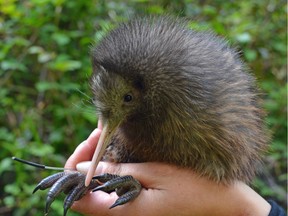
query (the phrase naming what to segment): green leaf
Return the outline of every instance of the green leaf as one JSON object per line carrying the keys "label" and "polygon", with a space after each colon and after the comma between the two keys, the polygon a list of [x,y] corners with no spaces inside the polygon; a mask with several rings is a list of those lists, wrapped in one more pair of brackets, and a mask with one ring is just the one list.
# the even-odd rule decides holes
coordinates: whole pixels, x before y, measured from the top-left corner
{"label": "green leaf", "polygon": [[62,61],[57,61],[50,64],[50,68],[54,70],[62,71],[62,72],[74,70],[79,69],[82,65],[83,64],[79,61],[73,60],[60,60]]}
{"label": "green leaf", "polygon": [[287,46],[284,42],[280,41],[277,41],[272,44],[274,49],[284,54],[288,53],[287,52]]}
{"label": "green leaf", "polygon": [[52,153],[53,153],[54,149],[53,146],[49,145],[45,144],[47,145],[42,145],[37,147],[39,148],[32,148],[30,149],[30,153],[35,156],[42,157],[44,157]]}
{"label": "green leaf", "polygon": [[5,158],[1,161],[0,166],[0,174],[1,176],[3,172],[6,171],[11,171],[12,169],[12,160],[9,156],[9,158]]}
{"label": "green leaf", "polygon": [[22,63],[18,62],[20,61],[12,60],[5,60],[1,62],[1,69],[5,71],[10,70],[18,70],[23,72],[27,71],[27,67]]}
{"label": "green leaf", "polygon": [[251,41],[251,35],[249,33],[245,32],[245,33],[240,34],[236,36],[236,40],[240,42],[241,43],[247,43]]}
{"label": "green leaf", "polygon": [[50,53],[44,52],[42,54],[41,52],[38,56],[38,62],[40,63],[44,63],[50,61],[52,58],[53,60],[54,55]]}
{"label": "green leaf", "polygon": [[36,54],[41,53],[45,50],[41,47],[39,46],[32,46],[28,49],[28,53],[32,54]]}
{"label": "green leaf", "polygon": [[67,92],[68,91],[78,89],[80,88],[80,86],[79,84],[71,83],[65,83],[65,85],[61,84],[62,83],[50,82],[38,82],[36,85],[36,89],[40,92],[42,92],[50,90],[59,90]]}
{"label": "green leaf", "polygon": [[5,188],[5,192],[8,193],[16,195],[16,194],[20,193],[20,189],[19,188],[14,186],[13,184],[8,184],[10,185],[6,185]]}
{"label": "green leaf", "polygon": [[15,197],[11,196],[6,196],[3,200],[5,205],[8,207],[14,207],[16,202]]}
{"label": "green leaf", "polygon": [[247,60],[251,62],[255,60],[257,57],[257,52],[254,50],[248,49],[244,51],[244,55]]}
{"label": "green leaf", "polygon": [[49,142],[53,143],[56,142],[61,142],[63,138],[63,132],[61,131],[54,131],[50,133],[49,138]]}
{"label": "green leaf", "polygon": [[60,33],[59,32],[57,33],[52,34],[52,37],[57,44],[61,46],[68,44],[70,41],[70,39],[66,34]]}

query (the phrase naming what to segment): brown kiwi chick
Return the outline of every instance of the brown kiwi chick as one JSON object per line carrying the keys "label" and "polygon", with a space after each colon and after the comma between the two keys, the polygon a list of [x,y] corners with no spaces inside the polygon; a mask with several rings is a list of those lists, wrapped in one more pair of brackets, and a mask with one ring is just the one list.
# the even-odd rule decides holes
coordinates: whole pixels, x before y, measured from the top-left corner
{"label": "brown kiwi chick", "polygon": [[188,29],[182,24],[169,18],[148,18],[135,20],[119,26],[100,42],[92,51],[93,75],[91,84],[95,97],[95,103],[100,117],[105,124],[111,125],[113,132],[110,137],[112,141],[105,155],[113,155],[112,160],[116,162],[140,162],[155,161],[168,163],[190,168],[200,175],[218,182],[228,183],[235,180],[248,181],[253,177],[258,166],[260,156],[267,143],[267,138],[258,96],[254,78],[248,73],[246,67],[239,58],[239,54],[223,40],[210,33],[198,32]]}
{"label": "brown kiwi chick", "polygon": [[[93,163],[86,177],[85,186],[89,185],[96,166],[101,159],[122,163],[129,162],[149,162],[154,161],[167,163],[191,169],[200,175],[216,182],[227,184],[237,180],[248,182],[253,178],[260,162],[260,157],[266,146],[268,139],[263,120],[263,116],[254,78],[247,72],[247,68],[240,59],[239,54],[223,40],[211,33],[203,32],[197,32],[187,28],[181,21],[165,17],[163,18],[148,18],[138,19],[122,24],[117,28],[111,31],[92,51],[93,74],[91,84],[98,113],[104,127],[93,159]],[[117,189],[120,201],[112,206],[120,205],[136,197],[140,191],[138,181],[132,178],[116,177],[111,175],[104,180],[111,180],[95,189],[108,191]],[[121,197],[131,191],[135,192],[133,196]]]}

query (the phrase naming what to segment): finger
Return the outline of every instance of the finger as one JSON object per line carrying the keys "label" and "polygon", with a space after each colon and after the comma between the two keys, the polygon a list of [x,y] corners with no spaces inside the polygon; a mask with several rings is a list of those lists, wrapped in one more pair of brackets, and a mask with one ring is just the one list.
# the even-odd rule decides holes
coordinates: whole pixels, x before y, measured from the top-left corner
{"label": "finger", "polygon": [[100,191],[96,192],[98,193],[90,193],[85,196],[79,201],[74,202],[73,206],[70,208],[74,211],[80,212],[81,214],[88,215],[95,215],[96,212],[98,216],[104,215],[107,216],[112,215],[116,215],[112,213],[116,210],[112,209],[110,211],[109,207],[114,203],[117,198],[117,197],[116,193],[112,193],[110,194]]}
{"label": "finger", "polygon": [[101,132],[101,130],[97,128],[88,136],[87,140],[83,141],[75,150],[73,154],[70,156],[65,165],[65,168],[75,168],[77,163],[81,162],[82,161],[86,161],[91,160],[92,157],[99,139]]}
{"label": "finger", "polygon": [[[127,175],[131,175],[138,180],[139,180],[143,187],[150,188],[155,188],[160,189],[163,181],[165,178],[165,182],[172,177],[175,173],[175,169],[181,169],[174,166],[161,163],[152,162],[142,163],[118,163],[100,162],[95,172],[95,175],[106,173],[116,174],[122,176]],[[90,165],[90,160],[85,162],[77,163],[76,168],[77,170],[83,173],[86,173]]]}

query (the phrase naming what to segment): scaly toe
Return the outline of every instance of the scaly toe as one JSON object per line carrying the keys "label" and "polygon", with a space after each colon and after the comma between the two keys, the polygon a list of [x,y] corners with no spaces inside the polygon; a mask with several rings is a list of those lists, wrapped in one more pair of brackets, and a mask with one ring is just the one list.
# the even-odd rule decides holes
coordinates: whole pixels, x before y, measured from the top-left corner
{"label": "scaly toe", "polygon": [[57,173],[47,177],[40,182],[35,188],[32,193],[34,194],[36,191],[40,189],[40,190],[44,190],[50,187],[58,180],[65,175],[65,172],[59,172],[61,173]]}
{"label": "scaly toe", "polygon": [[73,188],[73,187],[81,182],[81,179],[83,182],[83,177],[84,175],[78,172],[74,172],[70,173],[66,173],[60,178],[55,182],[47,194],[46,203],[45,213],[48,213],[50,207],[53,202],[58,195],[62,192],[67,191],[68,188]]}

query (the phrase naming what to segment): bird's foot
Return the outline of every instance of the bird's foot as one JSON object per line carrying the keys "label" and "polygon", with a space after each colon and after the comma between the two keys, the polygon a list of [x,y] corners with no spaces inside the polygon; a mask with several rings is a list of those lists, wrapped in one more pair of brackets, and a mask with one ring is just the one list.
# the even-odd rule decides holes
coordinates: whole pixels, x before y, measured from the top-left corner
{"label": "bird's foot", "polygon": [[48,214],[51,205],[57,196],[62,192],[66,193],[67,195],[64,201],[64,216],[65,216],[68,210],[72,205],[76,201],[80,199],[89,191],[98,186],[99,186],[99,182],[95,180],[92,180],[89,186],[85,188],[84,182],[86,177],[87,176],[79,172],[60,172],[47,177],[40,182],[36,187],[33,192],[34,194],[38,189],[43,190],[50,188],[49,192],[48,192],[46,200],[45,215]]}
{"label": "bird's foot", "polygon": [[142,188],[140,182],[131,176],[130,175],[122,176],[114,175],[106,173],[106,174],[101,175],[93,177],[93,180],[98,180],[105,183],[99,186],[92,190],[93,192],[101,190],[102,191],[109,193],[115,191],[116,193],[119,197],[115,202],[110,208],[110,209],[115,207],[119,205],[122,205],[136,198],[139,194]]}
{"label": "bird's foot", "polygon": [[41,181],[36,187],[33,192],[34,193],[38,190],[44,190],[50,187],[46,200],[45,214],[47,214],[51,205],[57,196],[62,192],[66,193],[67,195],[64,201],[64,216],[65,216],[68,210],[72,205],[76,201],[80,199],[88,192],[93,189],[93,191],[103,191],[109,193],[115,191],[119,197],[115,202],[110,208],[114,208],[115,207],[126,203],[132,200],[138,196],[142,188],[140,183],[135,179],[131,176],[120,176],[107,173],[93,177],[92,181],[88,187],[85,187],[85,181],[86,175],[79,172],[61,172],[53,175],[49,176]]}

